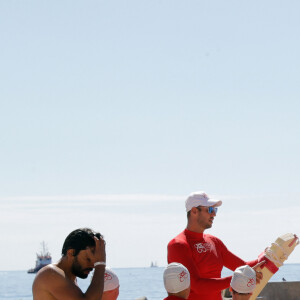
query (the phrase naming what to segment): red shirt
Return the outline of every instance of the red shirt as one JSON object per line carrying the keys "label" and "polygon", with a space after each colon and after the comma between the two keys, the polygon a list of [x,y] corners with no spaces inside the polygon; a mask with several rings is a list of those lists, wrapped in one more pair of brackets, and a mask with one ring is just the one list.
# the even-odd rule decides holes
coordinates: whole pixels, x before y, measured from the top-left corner
{"label": "red shirt", "polygon": [[190,271],[191,285],[191,291],[188,300],[222,300],[221,291],[229,287],[232,276],[221,278],[221,273],[223,266],[224,266],[233,271],[238,267],[247,264],[251,266],[256,264],[257,260],[247,263],[229,251],[220,239],[208,234],[197,233],[186,229],[168,243],[168,263],[175,262],[183,264]]}

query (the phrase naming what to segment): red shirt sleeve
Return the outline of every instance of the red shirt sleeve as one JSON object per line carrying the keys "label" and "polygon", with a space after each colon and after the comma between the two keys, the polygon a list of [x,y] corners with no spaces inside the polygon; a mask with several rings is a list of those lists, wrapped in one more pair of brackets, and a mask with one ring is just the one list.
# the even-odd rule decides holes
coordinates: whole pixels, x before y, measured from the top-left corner
{"label": "red shirt sleeve", "polygon": [[258,259],[247,262],[241,259],[230,251],[227,248],[220,239],[218,241],[221,245],[222,249],[222,253],[224,262],[224,266],[229,269],[233,271],[237,268],[243,265],[248,265],[251,267],[252,267],[257,264],[258,260]]}

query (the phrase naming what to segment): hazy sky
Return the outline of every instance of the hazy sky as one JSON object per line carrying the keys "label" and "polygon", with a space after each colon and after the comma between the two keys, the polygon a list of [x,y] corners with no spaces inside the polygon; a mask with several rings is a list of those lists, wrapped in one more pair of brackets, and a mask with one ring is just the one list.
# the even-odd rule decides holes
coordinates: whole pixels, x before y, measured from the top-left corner
{"label": "hazy sky", "polygon": [[[64,238],[72,230],[81,226],[90,226],[104,234],[108,241],[108,261],[112,267],[147,266],[154,259],[161,265],[166,264],[166,243],[185,226],[184,201],[189,192],[203,190],[225,201],[210,233],[220,236],[231,250],[246,259],[252,259],[279,235],[287,232],[300,233],[300,155],[300,104],[299,15],[300,3],[296,1],[195,1],[157,0],[99,1],[0,1],[0,235],[2,239],[0,254],[0,269],[7,270],[32,268],[41,241],[46,240],[54,259],[58,259]],[[289,260],[300,263],[300,246]]]}

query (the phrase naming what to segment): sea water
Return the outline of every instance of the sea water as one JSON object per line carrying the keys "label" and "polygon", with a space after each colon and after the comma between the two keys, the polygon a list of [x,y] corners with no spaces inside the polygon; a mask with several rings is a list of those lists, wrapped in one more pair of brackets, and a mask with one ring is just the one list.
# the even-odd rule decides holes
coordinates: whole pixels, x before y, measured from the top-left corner
{"label": "sea water", "polygon": [[[143,296],[146,296],[148,300],[163,299],[167,296],[163,284],[163,274],[164,268],[159,267],[147,268],[115,268],[113,269],[119,278],[120,284],[120,291],[119,300],[133,300]],[[25,271],[0,271],[0,300],[33,300],[31,289],[35,274],[29,274]],[[282,281],[283,277],[287,281],[300,281],[300,264],[284,264],[279,270],[271,279],[270,281]],[[90,277],[84,280],[80,279],[79,278],[78,283],[81,289],[85,292],[90,282]],[[222,277],[231,275],[233,272],[225,268],[222,273]]]}

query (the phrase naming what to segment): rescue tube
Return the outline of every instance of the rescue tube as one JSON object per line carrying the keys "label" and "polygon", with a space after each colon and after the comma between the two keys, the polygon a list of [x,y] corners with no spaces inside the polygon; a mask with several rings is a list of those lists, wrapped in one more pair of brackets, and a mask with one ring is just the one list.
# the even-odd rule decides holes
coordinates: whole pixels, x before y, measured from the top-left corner
{"label": "rescue tube", "polygon": [[299,244],[299,239],[296,235],[291,233],[287,233],[277,238],[275,242],[270,246],[272,247],[267,247],[263,253],[259,255],[258,262],[264,261],[266,262],[255,271],[259,271],[263,273],[263,278],[258,285],[257,283],[255,290],[249,300],[255,300],[270,279],[278,270],[283,264],[284,261],[288,259],[289,255],[293,252],[294,248]]}

